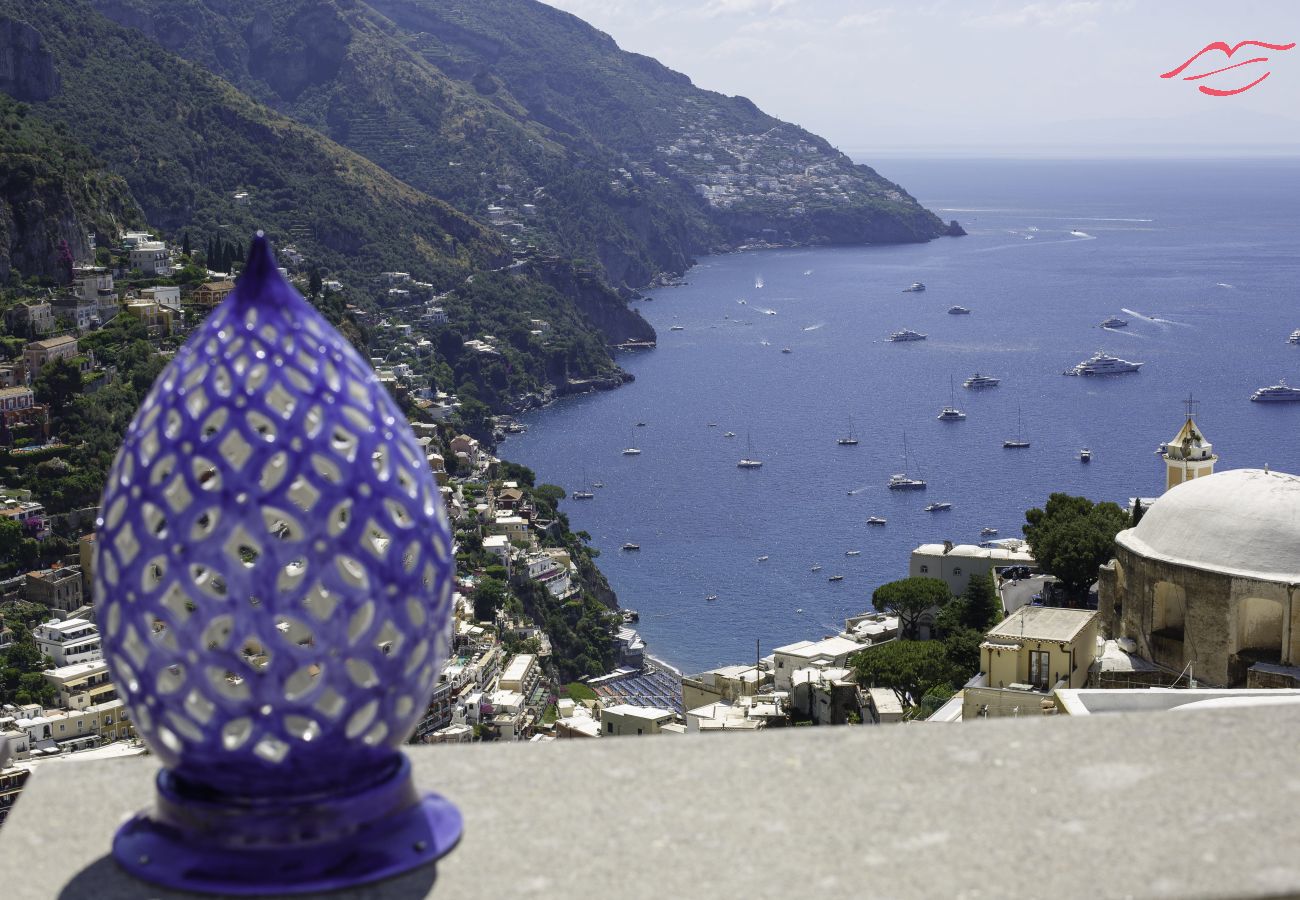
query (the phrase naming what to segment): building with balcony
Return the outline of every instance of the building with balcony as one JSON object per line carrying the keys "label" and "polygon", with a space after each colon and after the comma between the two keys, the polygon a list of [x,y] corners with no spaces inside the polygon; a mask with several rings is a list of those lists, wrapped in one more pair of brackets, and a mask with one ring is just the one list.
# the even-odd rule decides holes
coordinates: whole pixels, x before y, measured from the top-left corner
{"label": "building with balcony", "polygon": [[[49,532],[49,520],[43,504],[30,500],[7,496],[0,500],[0,516],[17,522],[23,526],[29,536],[42,540]],[[26,496],[30,497],[30,492],[26,492]]]}
{"label": "building with balcony", "polygon": [[502,673],[499,680],[499,687],[503,690],[514,691],[526,697],[530,697],[540,682],[542,672],[536,656],[532,654],[516,654],[511,659]]}
{"label": "building with balcony", "polygon": [[[1294,624],[1300,608],[1300,477],[1258,469],[1240,469],[1199,476],[1173,486],[1148,508],[1137,526],[1117,534],[1115,559],[1101,569],[1098,586],[1099,606],[1107,636],[1132,639],[1137,655],[1173,673],[1183,672],[1210,687],[1252,686],[1252,679],[1293,670],[1300,662],[1300,629]],[[1300,672],[1294,672],[1284,680],[1300,684]]]}
{"label": "building with balcony", "polygon": [[38,626],[33,631],[33,637],[40,652],[51,657],[56,667],[60,668],[102,660],[101,636],[95,623],[79,618],[71,618],[60,621],[49,621]]}
{"label": "building with balcony", "polygon": [[191,303],[207,308],[215,307],[231,293],[235,287],[234,280],[221,280],[205,283],[196,288],[191,297]]}
{"label": "building with balcony", "polygon": [[773,652],[774,678],[774,690],[789,693],[795,684],[795,672],[806,669],[841,669],[847,667],[849,658],[863,649],[863,644],[837,636],[815,642],[806,640],[776,648]]}
{"label": "building with balcony", "polygon": [[51,304],[43,301],[39,302],[24,301],[3,312],[5,323],[10,333],[19,336],[39,336],[54,331],[56,324],[55,312]]}
{"label": "building with balcony", "polygon": [[58,704],[64,708],[78,710],[115,700],[118,696],[109,674],[106,661],[100,657],[90,661],[75,663],[42,672],[45,681],[54,687],[58,693]]}
{"label": "building with balcony", "polygon": [[171,255],[164,241],[147,240],[139,242],[129,250],[129,269],[138,270],[148,277],[157,277],[170,275],[172,270]]}

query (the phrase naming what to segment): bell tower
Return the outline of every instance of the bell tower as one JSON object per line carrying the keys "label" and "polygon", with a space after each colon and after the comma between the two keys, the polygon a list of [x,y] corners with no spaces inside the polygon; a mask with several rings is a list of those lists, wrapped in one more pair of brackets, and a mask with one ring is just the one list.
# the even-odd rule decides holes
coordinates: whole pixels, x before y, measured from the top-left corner
{"label": "bell tower", "polygon": [[1161,446],[1160,454],[1166,465],[1166,490],[1191,479],[1212,474],[1218,458],[1210,442],[1206,440],[1194,420],[1194,401],[1190,395],[1184,402],[1187,408],[1187,418],[1181,429],[1173,439]]}

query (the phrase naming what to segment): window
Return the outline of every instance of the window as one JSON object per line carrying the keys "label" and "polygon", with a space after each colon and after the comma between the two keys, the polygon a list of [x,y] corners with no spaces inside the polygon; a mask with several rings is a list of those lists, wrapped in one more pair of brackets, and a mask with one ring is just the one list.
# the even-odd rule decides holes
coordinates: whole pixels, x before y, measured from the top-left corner
{"label": "window", "polygon": [[1030,669],[1029,680],[1037,689],[1046,690],[1048,685],[1049,651],[1030,651]]}
{"label": "window", "polygon": [[607,733],[613,734],[614,730],[614,726],[612,722],[608,722],[607,725]]}
{"label": "window", "polygon": [[637,734],[640,735],[644,733],[642,728],[638,728],[637,730]]}
{"label": "window", "polygon": [[961,568],[957,567],[959,568],[954,568],[954,575],[960,575],[962,572]]}
{"label": "window", "polygon": [[923,573],[927,573],[928,571],[928,565],[921,565],[920,568],[920,572]]}

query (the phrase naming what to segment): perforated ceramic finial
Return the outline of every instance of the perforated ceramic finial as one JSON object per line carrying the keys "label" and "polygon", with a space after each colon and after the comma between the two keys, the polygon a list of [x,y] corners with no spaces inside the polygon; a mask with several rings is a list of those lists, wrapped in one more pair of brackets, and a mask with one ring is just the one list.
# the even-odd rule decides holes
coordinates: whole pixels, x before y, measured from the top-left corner
{"label": "perforated ceramic finial", "polygon": [[[114,853],[131,868],[142,840],[158,840],[169,809],[183,819],[204,803],[214,804],[223,826],[255,835],[211,836],[205,852],[235,852],[246,870],[257,851],[237,846],[263,844],[299,868],[290,886],[254,865],[249,891],[321,889],[379,877],[424,861],[406,859],[339,877],[336,855],[330,879],[314,882],[300,869],[333,835],[355,846],[363,807],[377,803],[414,821],[432,816],[410,786],[405,759],[397,749],[424,710],[445,657],[451,605],[452,545],[437,486],[403,416],[360,356],[281,276],[266,239],[259,231],[235,291],[215,310],[159,377],[131,424],[103,495],[96,547],[95,586],[109,667],[138,731],[163,762],[158,815],[139,817],[120,832]],[[194,872],[212,872],[210,855],[167,877],[156,851],[138,873],[174,886],[242,892],[239,883],[195,884]],[[305,830],[315,838],[316,852],[293,838]]]}

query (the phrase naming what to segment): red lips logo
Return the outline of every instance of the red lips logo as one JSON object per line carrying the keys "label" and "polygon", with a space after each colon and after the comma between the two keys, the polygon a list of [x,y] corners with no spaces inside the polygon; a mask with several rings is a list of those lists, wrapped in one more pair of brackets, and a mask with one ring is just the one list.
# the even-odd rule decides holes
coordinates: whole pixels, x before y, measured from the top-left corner
{"label": "red lips logo", "polygon": [[[1159,76],[1165,79],[1177,77],[1208,54],[1217,51],[1230,58],[1243,47],[1253,47],[1276,51],[1286,51],[1295,47],[1297,43],[1277,44],[1247,40],[1231,46],[1221,41],[1210,43],[1178,67]],[[1243,70],[1237,74],[1252,77],[1260,70],[1245,68],[1268,62],[1269,56],[1258,56],[1253,58],[1205,71],[1193,70],[1198,73],[1184,76],[1183,81],[1195,81],[1234,70]],[[1210,87],[1204,84],[1198,85],[1199,92],[1212,96],[1230,96],[1242,93],[1260,84],[1272,73],[1270,69],[1244,85],[1230,89]],[[1202,64],[1216,65],[1213,59],[1202,61]]]}

